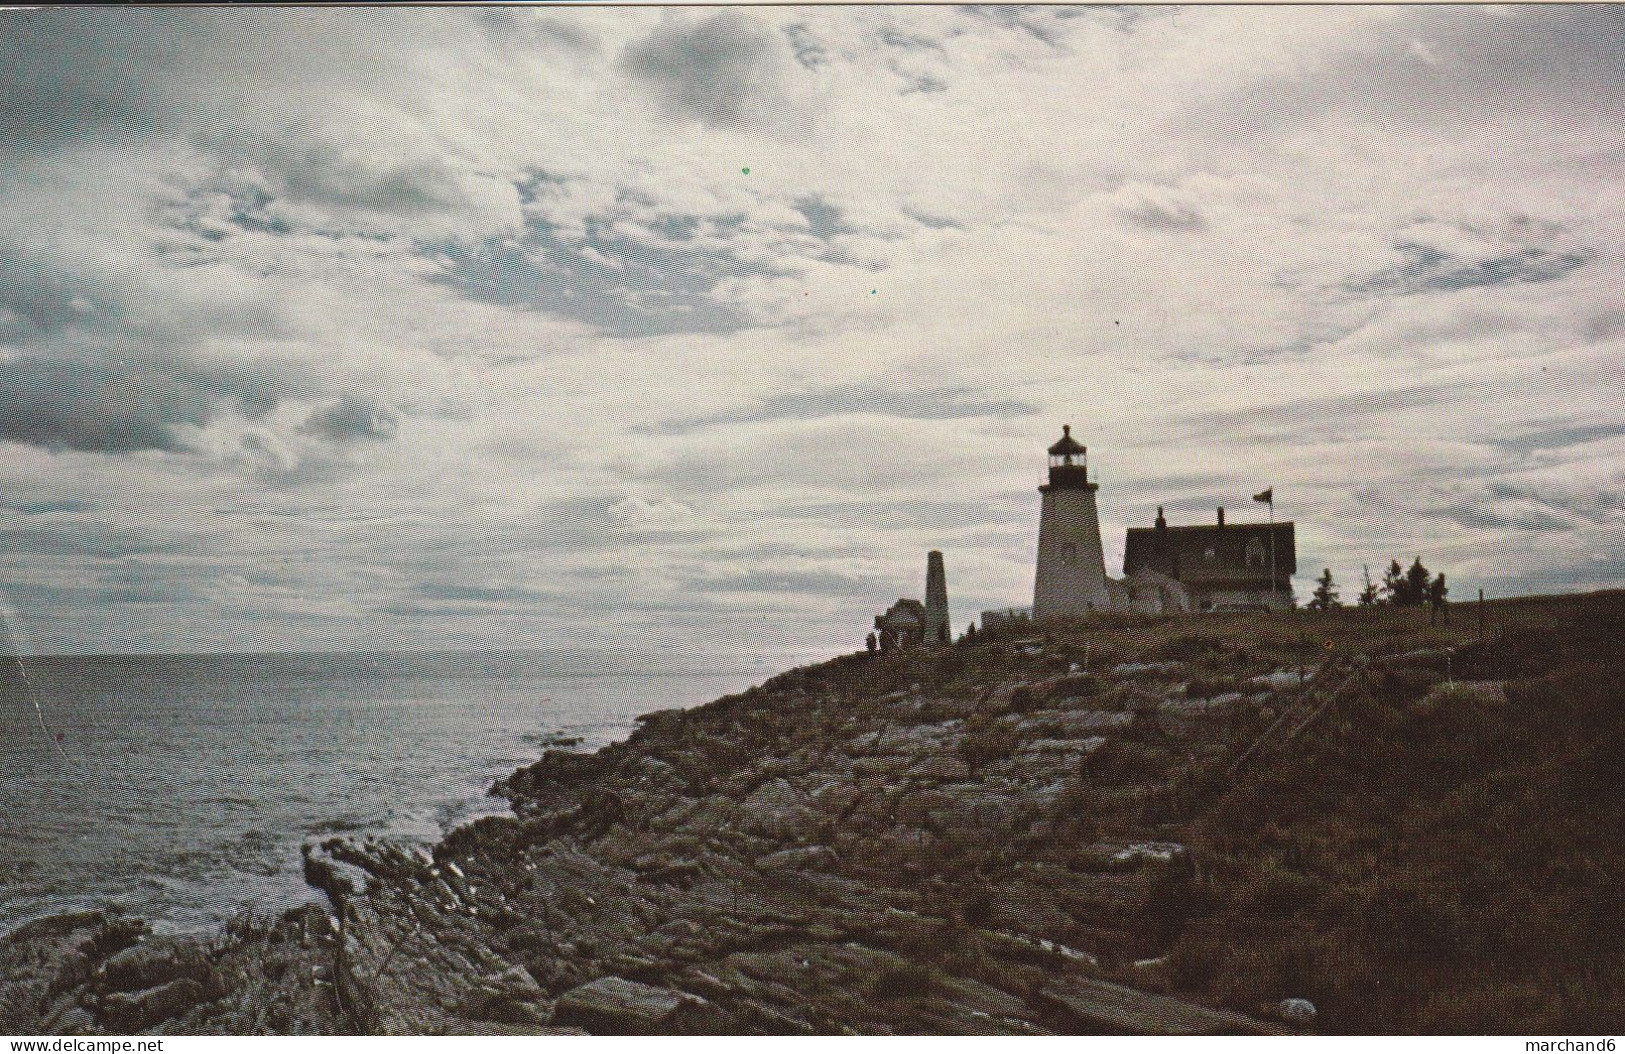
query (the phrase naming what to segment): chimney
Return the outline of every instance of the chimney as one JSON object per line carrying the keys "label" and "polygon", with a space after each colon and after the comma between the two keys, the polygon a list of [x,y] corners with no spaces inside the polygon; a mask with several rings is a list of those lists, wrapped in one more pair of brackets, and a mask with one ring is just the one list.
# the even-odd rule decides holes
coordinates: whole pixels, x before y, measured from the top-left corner
{"label": "chimney", "polygon": [[1225,512],[1223,507],[1217,507],[1217,524],[1218,528],[1223,529],[1225,525]]}
{"label": "chimney", "polygon": [[1167,525],[1163,507],[1159,507],[1155,523],[1155,528],[1159,531],[1166,531]]}

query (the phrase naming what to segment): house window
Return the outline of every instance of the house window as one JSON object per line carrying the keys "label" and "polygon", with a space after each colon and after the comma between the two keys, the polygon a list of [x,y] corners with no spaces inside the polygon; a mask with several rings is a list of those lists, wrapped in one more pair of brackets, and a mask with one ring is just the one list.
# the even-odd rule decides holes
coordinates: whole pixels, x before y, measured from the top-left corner
{"label": "house window", "polygon": [[1254,538],[1249,543],[1246,550],[1246,564],[1248,568],[1264,566],[1266,554],[1264,544],[1258,538]]}
{"label": "house window", "polygon": [[1204,560],[1208,562],[1214,562],[1216,559],[1216,552],[1212,547],[1205,549]]}

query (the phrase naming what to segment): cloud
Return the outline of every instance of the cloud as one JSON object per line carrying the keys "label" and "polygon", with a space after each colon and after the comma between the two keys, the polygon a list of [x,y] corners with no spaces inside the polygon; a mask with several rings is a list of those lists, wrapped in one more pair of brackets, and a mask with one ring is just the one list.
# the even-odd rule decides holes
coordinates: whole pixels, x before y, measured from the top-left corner
{"label": "cloud", "polygon": [[975,5],[964,8],[966,15],[988,20],[1001,27],[1021,32],[1050,47],[1060,47],[1064,33],[1056,23],[1067,15],[1038,8],[1009,6],[989,6]]}
{"label": "cloud", "polygon": [[1395,246],[1396,252],[1407,259],[1407,263],[1350,282],[1350,288],[1356,291],[1410,294],[1522,283],[1547,282],[1561,278],[1588,263],[1589,255],[1576,252],[1557,252],[1537,246],[1525,247],[1506,254],[1478,260],[1465,260],[1432,246],[1401,242]]}
{"label": "cloud", "polygon": [[1598,441],[1625,436],[1625,423],[1606,423],[1589,425],[1567,425],[1539,429],[1506,436],[1493,437],[1489,441],[1495,446],[1521,456],[1549,450],[1561,450]]}
{"label": "cloud", "polygon": [[63,557],[113,560],[131,557],[173,554],[184,551],[189,539],[173,538],[158,540],[138,528],[75,524],[69,525],[33,526],[0,531],[0,544],[6,551],[32,557]]}
{"label": "cloud", "polygon": [[834,570],[752,570],[722,574],[699,574],[687,580],[687,587],[699,593],[735,593],[783,596],[843,598],[861,594],[873,586],[870,581],[856,574]]}
{"label": "cloud", "polygon": [[647,87],[655,104],[671,113],[685,115],[712,126],[727,127],[765,119],[779,103],[785,56],[781,39],[751,17],[727,10],[699,19],[670,12],[648,36],[628,47],[619,60],[622,68]]}
{"label": "cloud", "polygon": [[691,244],[687,232],[701,223],[698,217],[665,217],[652,237],[632,237],[618,232],[615,224],[588,220],[585,234],[575,238],[546,222],[534,221],[524,239],[492,241],[470,250],[447,246],[437,256],[445,264],[440,279],[463,294],[495,304],[524,307],[568,317],[622,336],[730,331],[752,325],[748,314],[718,297],[717,288],[725,279],[775,273],[761,264],[742,261],[728,251]]}
{"label": "cloud", "polygon": [[360,441],[383,441],[394,436],[399,426],[399,414],[394,408],[376,400],[360,397],[346,396],[312,414],[305,423],[304,431],[336,443],[344,444]]}
{"label": "cloud", "polygon": [[24,516],[33,516],[84,512],[94,507],[90,502],[71,499],[37,502],[20,502],[10,501],[0,502],[0,508],[18,513]]}
{"label": "cloud", "polygon": [[1507,512],[1500,511],[1490,506],[1470,503],[1423,510],[1425,515],[1439,516],[1463,527],[1492,530],[1498,532],[1562,532],[1570,529],[1570,522],[1539,509],[1525,508]]}
{"label": "cloud", "polygon": [[1536,486],[1498,482],[1487,485],[1487,491],[1493,498],[1552,510],[1563,516],[1565,526],[1577,521],[1598,525],[1620,527],[1625,525],[1625,490],[1608,490],[1574,493],[1572,487],[1556,486],[1546,490]]}
{"label": "cloud", "polygon": [[808,225],[814,235],[825,240],[843,234],[853,233],[853,229],[843,222],[841,210],[818,195],[810,195],[795,201],[794,208],[805,217]]}
{"label": "cloud", "polygon": [[750,406],[706,416],[672,420],[640,429],[653,434],[676,435],[723,425],[791,421],[811,421],[843,416],[870,415],[908,420],[959,420],[986,417],[1027,417],[1037,412],[1037,405],[1022,400],[981,397],[967,388],[948,387],[909,390],[870,383],[851,383],[776,395]]}
{"label": "cloud", "polygon": [[[166,46],[164,37],[154,32],[158,21],[152,11],[111,18],[44,10],[7,12],[7,31],[0,35],[0,153],[13,156],[32,150],[66,148],[91,140],[112,142],[154,135],[167,130],[167,98],[144,75],[162,63]],[[185,26],[170,24],[178,35],[167,38],[170,47],[184,46]]]}
{"label": "cloud", "polygon": [[146,450],[179,451],[188,449],[192,431],[208,426],[225,406],[255,416],[265,413],[278,382],[241,373],[223,373],[211,376],[188,370],[24,360],[0,363],[0,440],[48,447],[112,453]]}
{"label": "cloud", "polygon": [[1131,208],[1123,210],[1125,217],[1142,226],[1153,229],[1173,231],[1201,231],[1208,227],[1206,219],[1193,205],[1177,205],[1151,200],[1146,200]]}
{"label": "cloud", "polygon": [[1347,582],[1389,553],[1423,553],[1461,589],[1608,583],[1619,541],[1622,257],[1619,12],[1607,8],[1045,9],[904,6],[700,11],[561,8],[0,11],[0,522],[0,574],[44,645],[80,649],[617,641],[704,648],[773,631],[809,647],[847,646],[880,605],[920,591],[924,550],[946,551],[956,612],[1018,602],[1029,588],[1042,451],[1066,421],[1091,445],[1110,560],[1159,505],[1207,516],[1273,483],[1307,553]]}

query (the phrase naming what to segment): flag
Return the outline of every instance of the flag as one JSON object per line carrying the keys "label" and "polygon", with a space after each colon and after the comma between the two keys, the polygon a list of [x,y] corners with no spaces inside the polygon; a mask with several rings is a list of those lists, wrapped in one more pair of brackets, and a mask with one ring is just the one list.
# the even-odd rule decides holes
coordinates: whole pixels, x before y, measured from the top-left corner
{"label": "flag", "polygon": [[1273,486],[1253,496],[1253,500],[1260,503],[1273,504]]}

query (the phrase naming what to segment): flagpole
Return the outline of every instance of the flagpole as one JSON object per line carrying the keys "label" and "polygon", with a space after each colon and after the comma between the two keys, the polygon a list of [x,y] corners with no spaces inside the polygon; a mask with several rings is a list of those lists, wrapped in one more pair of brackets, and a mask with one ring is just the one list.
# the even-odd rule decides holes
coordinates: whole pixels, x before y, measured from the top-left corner
{"label": "flagpole", "polygon": [[1276,534],[1274,530],[1273,509],[1273,485],[1269,489],[1270,498],[1268,502],[1271,543],[1271,563],[1272,601],[1278,601],[1278,582],[1276,562]]}
{"label": "flagpole", "polygon": [[1254,501],[1267,504],[1269,510],[1270,542],[1271,602],[1272,608],[1278,601],[1277,560],[1276,533],[1274,529],[1273,484],[1252,497]]}

